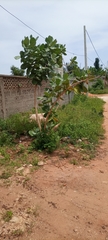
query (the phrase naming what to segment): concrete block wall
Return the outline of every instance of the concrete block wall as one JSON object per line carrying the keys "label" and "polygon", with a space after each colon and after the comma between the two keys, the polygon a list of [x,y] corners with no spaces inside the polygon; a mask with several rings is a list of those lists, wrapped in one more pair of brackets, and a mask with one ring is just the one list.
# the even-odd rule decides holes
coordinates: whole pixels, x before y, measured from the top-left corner
{"label": "concrete block wall", "polygon": [[[34,107],[34,85],[30,82],[32,81],[25,77],[5,75],[0,75],[0,118],[6,118],[11,115],[20,112],[24,112],[28,111]],[[39,87],[38,90],[38,96],[42,96],[43,93],[46,86],[46,82],[43,81],[43,83],[42,87]]]}
{"label": "concrete block wall", "polygon": [[[34,106],[34,86],[31,81],[31,80],[25,77],[20,76],[4,75],[0,75],[0,118],[5,118],[9,117],[9,116],[19,112],[25,112],[31,110]],[[48,82],[47,84],[44,80],[41,87],[38,87],[38,91],[37,94],[38,96],[42,96],[45,88],[48,87]],[[69,96],[67,95],[65,95],[63,99],[65,100],[61,101],[60,100],[60,104],[67,104],[70,100]],[[72,98],[72,94],[70,97]]]}

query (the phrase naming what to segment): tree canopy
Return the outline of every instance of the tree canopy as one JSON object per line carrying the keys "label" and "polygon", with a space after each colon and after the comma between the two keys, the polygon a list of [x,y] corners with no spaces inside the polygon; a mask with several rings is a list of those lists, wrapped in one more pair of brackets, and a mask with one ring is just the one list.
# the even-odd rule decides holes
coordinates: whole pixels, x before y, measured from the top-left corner
{"label": "tree canopy", "polygon": [[16,68],[13,64],[10,69],[11,69],[11,74],[17,76],[24,76],[25,71],[22,69],[17,67]]}
{"label": "tree canopy", "polygon": [[56,66],[59,67],[63,66],[62,65],[62,56],[63,54],[66,55],[66,50],[65,45],[59,44],[58,44],[56,39],[52,39],[54,38],[51,36],[47,36],[49,37],[45,38],[45,43],[41,44],[37,44],[38,37],[36,38],[35,38],[31,35],[29,39],[29,37],[25,37],[23,41],[22,39],[22,45],[23,49],[24,50],[20,51],[21,67],[21,68],[27,71],[26,72],[27,77],[31,79],[33,84],[37,85],[41,85],[42,81],[45,80],[47,81],[52,75],[54,73]]}

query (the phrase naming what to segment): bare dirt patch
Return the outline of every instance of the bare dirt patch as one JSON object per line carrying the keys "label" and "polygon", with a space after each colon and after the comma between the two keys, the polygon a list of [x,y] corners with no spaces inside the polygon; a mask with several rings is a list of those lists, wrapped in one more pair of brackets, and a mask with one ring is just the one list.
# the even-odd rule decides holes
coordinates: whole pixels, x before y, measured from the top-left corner
{"label": "bare dirt patch", "polygon": [[[98,149],[96,158],[89,162],[89,165],[81,164],[76,165],[70,164],[69,159],[73,158],[75,160],[82,158],[82,154],[74,149],[68,153],[73,155],[68,159],[67,152],[65,152],[65,156],[58,152],[56,152],[48,158],[46,156],[42,157],[43,164],[39,168],[39,169],[32,172],[31,169],[31,165],[23,165],[21,169],[17,170],[10,178],[4,180],[0,178],[0,239],[11,240],[15,239],[24,240],[80,240],[108,240],[108,97],[103,98],[106,102],[104,108],[104,125],[106,132],[102,145]],[[9,211],[12,211],[12,218],[7,221],[3,219],[4,214]],[[61,161],[59,160],[61,155]]]}

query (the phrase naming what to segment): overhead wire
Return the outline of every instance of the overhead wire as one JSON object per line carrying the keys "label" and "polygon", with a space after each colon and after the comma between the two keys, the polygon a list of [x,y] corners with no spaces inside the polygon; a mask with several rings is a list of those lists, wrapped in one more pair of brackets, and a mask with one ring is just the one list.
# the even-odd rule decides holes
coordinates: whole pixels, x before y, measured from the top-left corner
{"label": "overhead wire", "polygon": [[105,65],[101,59],[93,43],[87,30],[86,31],[87,35],[91,43],[93,48],[94,48],[94,50],[102,64],[105,66]]}
{"label": "overhead wire", "polygon": [[45,39],[45,37],[40,34],[40,33],[36,31],[31,27],[25,23],[20,19],[13,14],[1,5],[0,6],[0,7],[12,16],[24,25],[28,28],[35,32],[37,34],[41,37]]}
{"label": "overhead wire", "polygon": [[92,61],[91,58],[87,57],[89,60],[90,61],[94,63],[93,59]]}
{"label": "overhead wire", "polygon": [[76,56],[76,55],[79,56],[85,56],[83,54],[79,54],[73,53],[69,51],[66,52],[69,53]]}
{"label": "overhead wire", "polygon": [[[44,39],[46,38],[41,34],[35,30],[23,21],[12,13],[5,8],[1,5],[0,6],[1,8],[9,14],[20,22],[28,28],[33,31],[37,34]],[[68,53],[79,56],[85,56],[83,55],[82,55],[70,52],[71,51],[65,51]]]}
{"label": "overhead wire", "polygon": [[[23,21],[12,13],[5,8],[1,5],[0,6],[1,8],[9,14],[20,22],[25,26],[37,34],[44,39],[46,38],[41,34],[35,30]],[[81,54],[73,53],[70,51],[66,50],[66,52],[71,54],[75,56],[79,56],[84,57],[84,54]],[[94,46],[87,31],[86,31],[88,36],[89,36],[89,38],[96,52],[97,52]],[[89,57],[87,57],[89,60],[93,62]],[[98,52],[97,54],[99,58],[100,60],[100,58],[98,54]]]}

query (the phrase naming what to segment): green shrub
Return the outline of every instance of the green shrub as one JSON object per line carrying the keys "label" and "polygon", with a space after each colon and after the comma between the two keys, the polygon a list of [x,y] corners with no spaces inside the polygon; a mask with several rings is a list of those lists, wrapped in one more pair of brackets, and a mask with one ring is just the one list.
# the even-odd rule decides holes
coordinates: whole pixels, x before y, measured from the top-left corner
{"label": "green shrub", "polygon": [[28,131],[33,128],[33,127],[37,125],[36,124],[35,122],[30,122],[29,119],[29,113],[24,114],[22,113],[18,113],[16,114],[11,116],[5,120],[1,119],[0,120],[0,146],[11,145],[14,143],[15,138],[22,136],[20,135],[24,135],[28,134]]}
{"label": "green shrub", "polygon": [[14,140],[14,136],[11,135],[11,133],[10,135],[8,131],[4,130],[2,131],[0,131],[0,146],[9,145],[9,146],[12,145],[12,144]]}
{"label": "green shrub", "polygon": [[92,86],[92,87],[89,88],[89,92],[93,93],[97,93],[98,95],[98,92],[102,91],[104,88],[104,83],[102,79],[98,79]]}
{"label": "green shrub", "polygon": [[72,104],[74,105],[78,105],[79,101],[81,104],[81,102],[85,102],[87,99],[87,95],[81,94],[75,94],[72,100]]}
{"label": "green shrub", "polygon": [[6,126],[9,132],[12,134],[16,133],[16,136],[19,137],[20,135],[27,134],[29,130],[33,128],[36,124],[37,123],[31,122],[29,120],[29,114],[25,114],[17,113],[17,114],[10,116],[6,121]]}
{"label": "green shrub", "polygon": [[34,149],[39,150],[45,150],[50,153],[54,151],[58,146],[60,141],[60,136],[59,138],[58,132],[54,132],[53,130],[47,131],[49,130],[44,130],[44,129],[41,131],[37,129],[35,131],[34,129],[34,134],[30,134],[32,133],[30,132],[29,131],[30,135],[34,136],[33,135],[35,136],[34,142],[33,140],[33,145]]}

